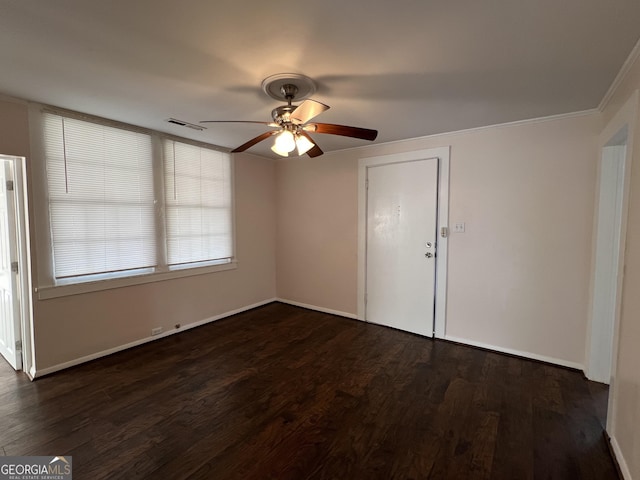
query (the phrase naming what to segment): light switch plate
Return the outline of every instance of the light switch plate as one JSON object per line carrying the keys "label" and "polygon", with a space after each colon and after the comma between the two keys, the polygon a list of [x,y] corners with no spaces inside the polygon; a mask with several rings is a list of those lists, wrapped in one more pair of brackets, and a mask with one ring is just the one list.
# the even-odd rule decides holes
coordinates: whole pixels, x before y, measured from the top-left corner
{"label": "light switch plate", "polygon": [[465,231],[465,223],[463,222],[456,222],[454,226],[454,233],[464,233]]}

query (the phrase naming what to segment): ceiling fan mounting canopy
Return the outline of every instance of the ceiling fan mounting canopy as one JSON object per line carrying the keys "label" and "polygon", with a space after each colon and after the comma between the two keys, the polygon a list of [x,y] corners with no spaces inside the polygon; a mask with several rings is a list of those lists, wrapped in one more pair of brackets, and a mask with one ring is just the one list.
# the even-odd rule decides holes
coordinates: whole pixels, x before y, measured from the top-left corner
{"label": "ceiling fan mounting canopy", "polygon": [[298,89],[295,85],[291,84],[285,84],[281,86],[281,91],[289,103],[293,100],[296,95],[298,91]]}
{"label": "ceiling fan mounting canopy", "polygon": [[316,92],[316,84],[312,79],[302,74],[288,73],[283,73],[269,76],[262,81],[262,90],[269,96],[274,99],[288,101],[287,95],[291,95],[292,100],[295,97],[297,101],[306,99]]}

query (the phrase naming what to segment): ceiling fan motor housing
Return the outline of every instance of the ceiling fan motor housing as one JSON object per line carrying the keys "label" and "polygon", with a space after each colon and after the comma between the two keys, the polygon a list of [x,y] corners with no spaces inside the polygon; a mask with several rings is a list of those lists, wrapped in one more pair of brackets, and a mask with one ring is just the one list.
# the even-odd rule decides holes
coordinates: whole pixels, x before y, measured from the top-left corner
{"label": "ceiling fan motor housing", "polygon": [[293,112],[296,108],[296,106],[289,105],[285,105],[277,107],[272,110],[272,117],[274,121],[280,125],[284,124],[291,123],[290,116],[291,112]]}

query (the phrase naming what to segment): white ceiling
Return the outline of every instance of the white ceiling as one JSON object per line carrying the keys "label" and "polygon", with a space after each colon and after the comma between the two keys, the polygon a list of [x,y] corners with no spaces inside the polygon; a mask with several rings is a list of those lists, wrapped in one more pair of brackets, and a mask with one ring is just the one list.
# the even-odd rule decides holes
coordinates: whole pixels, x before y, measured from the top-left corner
{"label": "white ceiling", "polygon": [[[315,120],[378,129],[378,143],[468,128],[596,108],[640,36],[640,0],[326,0],[287,2],[248,0],[106,0],[0,0],[0,93],[50,104],[233,148],[264,131],[259,125],[212,124],[202,133],[165,123],[170,116],[195,123],[201,120],[270,120],[270,110],[280,103],[262,93],[260,82],[269,75],[288,72],[302,73],[315,79],[319,88],[313,98],[333,107]],[[314,135],[323,150],[328,151],[365,145],[366,141],[327,135]],[[271,156],[265,141],[248,151]]]}

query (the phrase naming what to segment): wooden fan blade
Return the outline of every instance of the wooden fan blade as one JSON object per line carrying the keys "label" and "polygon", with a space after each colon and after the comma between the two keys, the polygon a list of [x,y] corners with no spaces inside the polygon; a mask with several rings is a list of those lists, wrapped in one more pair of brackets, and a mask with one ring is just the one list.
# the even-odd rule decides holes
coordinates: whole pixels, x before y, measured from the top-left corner
{"label": "wooden fan blade", "polygon": [[270,131],[262,134],[252,139],[240,146],[231,151],[233,153],[242,152],[246,150],[256,144],[278,133],[278,131]]}
{"label": "wooden fan blade", "polygon": [[208,120],[204,121],[200,121],[199,123],[242,123],[259,124],[266,125],[272,127],[278,127],[280,126],[276,123],[272,122],[254,121],[241,121],[221,120]]}
{"label": "wooden fan blade", "polygon": [[368,140],[372,141],[376,139],[378,132],[374,130],[356,127],[322,123],[312,123],[304,126],[304,130],[317,133],[338,135],[362,139]]}
{"label": "wooden fan blade", "polygon": [[324,153],[322,150],[310,136],[309,134],[304,131],[299,131],[299,135],[301,135],[308,139],[314,145],[311,149],[306,152],[306,154],[313,158],[321,155]]}
{"label": "wooden fan blade", "polygon": [[290,117],[293,123],[303,124],[330,108],[329,106],[313,100],[307,99],[291,112]]}

